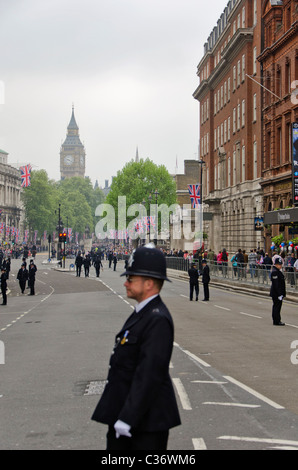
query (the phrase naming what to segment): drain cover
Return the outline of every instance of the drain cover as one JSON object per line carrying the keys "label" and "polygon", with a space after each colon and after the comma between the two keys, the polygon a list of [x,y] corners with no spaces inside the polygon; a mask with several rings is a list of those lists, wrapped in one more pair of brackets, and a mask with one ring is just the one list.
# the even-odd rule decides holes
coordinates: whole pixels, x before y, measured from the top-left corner
{"label": "drain cover", "polygon": [[88,383],[87,384],[84,392],[84,396],[100,395],[103,393],[105,386],[107,382],[106,380],[102,381],[92,381]]}

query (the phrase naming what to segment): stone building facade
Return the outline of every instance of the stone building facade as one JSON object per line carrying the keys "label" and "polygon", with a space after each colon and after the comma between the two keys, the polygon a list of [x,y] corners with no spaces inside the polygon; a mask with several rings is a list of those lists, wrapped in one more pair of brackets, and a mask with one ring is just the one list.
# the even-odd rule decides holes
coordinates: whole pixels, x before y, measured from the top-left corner
{"label": "stone building facade", "polygon": [[261,149],[262,135],[260,69],[260,64],[257,58],[261,51],[261,2],[257,0],[230,0],[204,46],[204,54],[198,66],[197,74],[201,82],[193,95],[200,105],[200,158],[203,162],[203,198],[207,210],[213,214],[213,219],[208,224],[208,247],[217,251],[225,247],[229,252],[236,251],[240,247],[247,250],[263,246],[262,232],[255,230],[255,218],[263,213],[261,178]]}
{"label": "stone building facade", "polygon": [[[0,208],[1,212],[0,217],[0,223],[4,222],[5,227],[13,227],[22,231],[23,228],[21,222],[22,212],[20,195],[21,197],[21,182],[20,171],[8,164],[8,153],[0,149]],[[5,239],[5,229],[0,236],[1,240]]]}

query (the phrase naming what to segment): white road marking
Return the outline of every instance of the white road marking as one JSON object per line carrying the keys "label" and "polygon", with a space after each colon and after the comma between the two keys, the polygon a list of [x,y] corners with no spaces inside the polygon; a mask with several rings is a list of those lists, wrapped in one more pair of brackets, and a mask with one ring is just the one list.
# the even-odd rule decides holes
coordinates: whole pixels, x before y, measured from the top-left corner
{"label": "white road marking", "polygon": [[298,446],[298,441],[285,440],[281,439],[277,439],[259,438],[250,437],[230,436],[221,436],[216,439],[225,440],[229,440],[247,442],[266,443],[270,444],[283,445]]}
{"label": "white road marking", "polygon": [[188,356],[192,358],[196,361],[198,362],[205,367],[211,367],[210,365],[192,353],[186,350],[183,351],[188,355]]}
{"label": "white road marking", "polygon": [[204,439],[200,438],[193,438],[192,440],[194,448],[194,450],[207,450],[207,446],[206,445]]}
{"label": "white road marking", "polygon": [[211,381],[197,380],[193,380],[195,381],[191,381],[191,383],[196,383],[207,384],[211,384],[222,385],[227,384],[227,382],[219,381]]}
{"label": "white road marking", "polygon": [[235,407],[252,408],[260,408],[260,405],[243,404],[239,403],[218,402],[217,402],[203,402],[203,405],[211,405],[222,406]]}
{"label": "white road marking", "polygon": [[173,378],[172,380],[175,386],[181,402],[181,404],[184,410],[192,410],[192,409],[188,396],[184,387],[180,379],[178,378]]}
{"label": "white road marking", "polygon": [[244,315],[260,319],[264,318],[262,317],[251,314],[246,313],[244,312],[240,312],[241,315]]}
{"label": "white road marking", "polygon": [[214,307],[227,311],[231,311],[231,309],[216,305],[214,305]]}
{"label": "white road marking", "polygon": [[284,407],[276,403],[258,392],[245,385],[233,378],[228,376],[224,376],[223,378],[236,385],[252,395],[276,409],[284,409]]}

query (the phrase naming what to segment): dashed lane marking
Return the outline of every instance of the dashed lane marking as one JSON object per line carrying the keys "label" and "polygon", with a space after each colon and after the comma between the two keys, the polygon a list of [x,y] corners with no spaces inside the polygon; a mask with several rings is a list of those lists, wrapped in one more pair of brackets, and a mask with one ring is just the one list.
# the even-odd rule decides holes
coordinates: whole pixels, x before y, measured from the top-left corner
{"label": "dashed lane marking", "polygon": [[184,410],[192,410],[192,409],[188,396],[184,387],[180,379],[178,378],[173,378],[172,380],[174,384],[181,402],[181,404]]}
{"label": "dashed lane marking", "polygon": [[207,450],[207,447],[205,443],[204,439],[200,438],[193,438],[192,441],[194,448],[194,450]]}
{"label": "dashed lane marking", "polygon": [[233,378],[228,376],[224,376],[223,378],[236,385],[260,400],[266,403],[272,407],[279,410],[284,409],[284,407],[276,403],[258,392],[245,385]]}
{"label": "dashed lane marking", "polygon": [[203,405],[208,405],[223,406],[232,407],[249,408],[260,408],[260,405],[244,404],[238,403],[220,402],[203,402]]}

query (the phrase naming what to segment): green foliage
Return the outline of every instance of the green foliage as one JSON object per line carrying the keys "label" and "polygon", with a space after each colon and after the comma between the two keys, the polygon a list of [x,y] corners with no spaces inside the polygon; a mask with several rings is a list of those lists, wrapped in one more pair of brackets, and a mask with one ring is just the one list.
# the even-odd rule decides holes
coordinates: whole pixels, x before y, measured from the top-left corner
{"label": "green foliage", "polygon": [[46,229],[49,232],[56,230],[58,222],[58,212],[59,202],[61,205],[61,218],[65,228],[71,227],[74,232],[84,233],[87,226],[89,227],[90,233],[94,231],[95,217],[95,210],[98,204],[102,203],[104,199],[104,195],[99,188],[93,189],[90,178],[84,178],[76,177],[57,182],[49,179],[45,170],[31,171],[31,186],[23,190],[22,199],[24,205],[26,222],[30,231],[37,230],[40,237]]}
{"label": "green foliage", "polygon": [[165,204],[169,206],[176,203],[176,189],[174,181],[164,165],[158,166],[149,159],[144,160],[142,159],[138,162],[132,161],[126,164],[113,180],[111,190],[108,195],[105,202],[113,206],[115,210],[116,218],[118,213],[118,196],[126,196],[126,204],[127,208],[134,204],[140,204],[144,201],[146,202],[145,206],[149,216],[149,205],[150,207],[149,195],[152,195],[151,204],[155,204],[156,202],[154,191],[158,189],[158,197],[157,201],[158,205]]}

